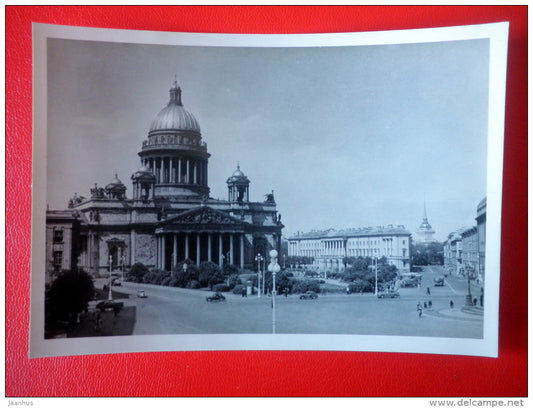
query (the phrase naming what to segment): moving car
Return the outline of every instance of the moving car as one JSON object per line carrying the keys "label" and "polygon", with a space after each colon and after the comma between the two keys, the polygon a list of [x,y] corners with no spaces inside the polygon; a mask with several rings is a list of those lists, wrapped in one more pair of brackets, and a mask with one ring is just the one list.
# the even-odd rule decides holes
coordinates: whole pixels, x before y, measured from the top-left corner
{"label": "moving car", "polygon": [[111,283],[112,286],[121,286],[121,280],[117,278],[114,278]]}
{"label": "moving car", "polygon": [[146,295],[144,290],[138,290],[137,293],[137,297],[142,298],[147,298],[147,295]]}
{"label": "moving car", "polygon": [[311,291],[308,291],[306,292],[300,296],[300,298],[301,300],[314,299],[318,298],[318,296],[315,292]]}
{"label": "moving car", "polygon": [[217,292],[211,296],[207,297],[206,300],[207,302],[218,301],[224,301],[227,299],[219,292]]}
{"label": "moving car", "polygon": [[400,296],[399,292],[395,291],[391,291],[387,292],[381,292],[378,294],[378,298],[395,298]]}
{"label": "moving car", "polygon": [[444,277],[442,276],[438,276],[440,277],[434,278],[434,286],[444,286]]}

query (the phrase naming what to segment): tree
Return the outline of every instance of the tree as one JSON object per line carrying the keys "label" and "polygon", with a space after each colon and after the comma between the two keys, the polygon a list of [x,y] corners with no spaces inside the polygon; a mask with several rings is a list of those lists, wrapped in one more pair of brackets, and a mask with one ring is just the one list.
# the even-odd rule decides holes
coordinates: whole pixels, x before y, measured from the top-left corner
{"label": "tree", "polygon": [[95,297],[95,289],[91,276],[82,270],[71,270],[62,272],[52,284],[47,294],[46,311],[47,317],[52,321],[65,320],[72,324],[76,322],[77,315],[88,308],[88,303]]}
{"label": "tree", "polygon": [[139,262],[133,265],[130,270],[129,275],[134,281],[138,283],[143,282],[143,278],[145,274],[149,271],[147,267],[143,264]]}
{"label": "tree", "polygon": [[215,284],[224,282],[224,276],[221,270],[218,265],[212,262],[204,262],[200,264],[199,269],[198,280],[201,286],[209,286],[210,290],[212,290]]}
{"label": "tree", "polygon": [[[199,277],[199,271],[197,266],[190,259],[186,259],[186,260],[178,263],[173,269],[172,275],[173,279],[172,286],[175,286],[185,288],[190,281],[194,280],[198,281]],[[184,265],[188,265],[185,268]]]}

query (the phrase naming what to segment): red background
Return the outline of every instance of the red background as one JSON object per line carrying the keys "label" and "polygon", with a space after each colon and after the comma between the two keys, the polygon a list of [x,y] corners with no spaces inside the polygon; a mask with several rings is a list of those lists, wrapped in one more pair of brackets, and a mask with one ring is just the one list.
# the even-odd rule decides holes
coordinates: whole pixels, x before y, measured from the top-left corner
{"label": "red background", "polygon": [[[527,6],[305,6],[270,7],[258,6],[170,6],[166,7],[126,6],[6,6],[6,347],[6,396],[358,396],[527,396],[527,390],[527,18]],[[487,23],[510,20],[505,142],[501,268],[500,339],[499,358],[388,353],[335,352],[285,352],[259,351],[142,353],[33,359],[28,359],[28,343],[30,276],[32,113],[32,22],[110,28],[164,31],[240,33],[309,33],[387,30]],[[114,377],[121,381],[103,381]]]}

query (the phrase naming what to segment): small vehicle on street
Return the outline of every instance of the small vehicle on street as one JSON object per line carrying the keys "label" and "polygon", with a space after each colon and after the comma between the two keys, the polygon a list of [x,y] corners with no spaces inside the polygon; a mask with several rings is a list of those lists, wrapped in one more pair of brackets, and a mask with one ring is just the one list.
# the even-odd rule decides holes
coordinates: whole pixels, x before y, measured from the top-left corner
{"label": "small vehicle on street", "polygon": [[399,292],[395,291],[390,291],[386,292],[381,292],[378,294],[378,298],[396,298],[400,296]]}
{"label": "small vehicle on street", "polygon": [[97,308],[102,312],[109,310],[111,310],[117,313],[123,308],[123,302],[118,302],[111,300],[100,301],[96,306],[96,308]]}
{"label": "small vehicle on street", "polygon": [[137,297],[142,298],[147,298],[147,296],[144,290],[138,290],[137,293]]}
{"label": "small vehicle on street", "polygon": [[121,280],[117,278],[114,278],[111,283],[112,286],[121,286]]}
{"label": "small vehicle on street", "polygon": [[308,291],[300,295],[300,300],[315,299],[319,298],[318,297],[318,295],[313,291]]}
{"label": "small vehicle on street", "polygon": [[444,278],[443,276],[439,276],[439,277],[434,278],[434,286],[444,286]]}
{"label": "small vehicle on street", "polygon": [[219,292],[217,292],[211,296],[207,297],[206,300],[207,302],[220,301],[224,301],[226,300],[225,296],[224,296]]}

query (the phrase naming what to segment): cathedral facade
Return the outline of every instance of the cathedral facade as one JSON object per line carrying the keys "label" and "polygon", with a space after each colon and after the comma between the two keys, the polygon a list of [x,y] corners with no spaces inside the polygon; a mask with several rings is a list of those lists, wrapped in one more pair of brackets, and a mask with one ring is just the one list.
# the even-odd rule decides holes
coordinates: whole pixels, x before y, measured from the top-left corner
{"label": "cathedral facade", "polygon": [[209,261],[220,265],[231,264],[243,269],[252,267],[254,257],[259,253],[265,257],[270,249],[279,248],[283,226],[276,205],[273,192],[265,195],[264,202],[249,202],[250,181],[239,167],[227,178],[228,200],[212,199],[208,182],[208,162],[210,155],[201,134],[200,125],[194,116],[183,107],[180,88],[175,81],[170,90],[170,101],[152,120],[148,134],[139,151],[140,166],[131,176],[132,189],[131,197],[127,197],[127,188],[117,175],[103,188],[96,184],[90,190],[89,198],[75,195],[68,204],[68,209],[59,211],[47,211],[46,238],[48,282],[60,270],[78,267],[96,276],[109,271],[124,270],[139,262],[150,268],[170,270],[180,262],[188,259],[198,264]]}

